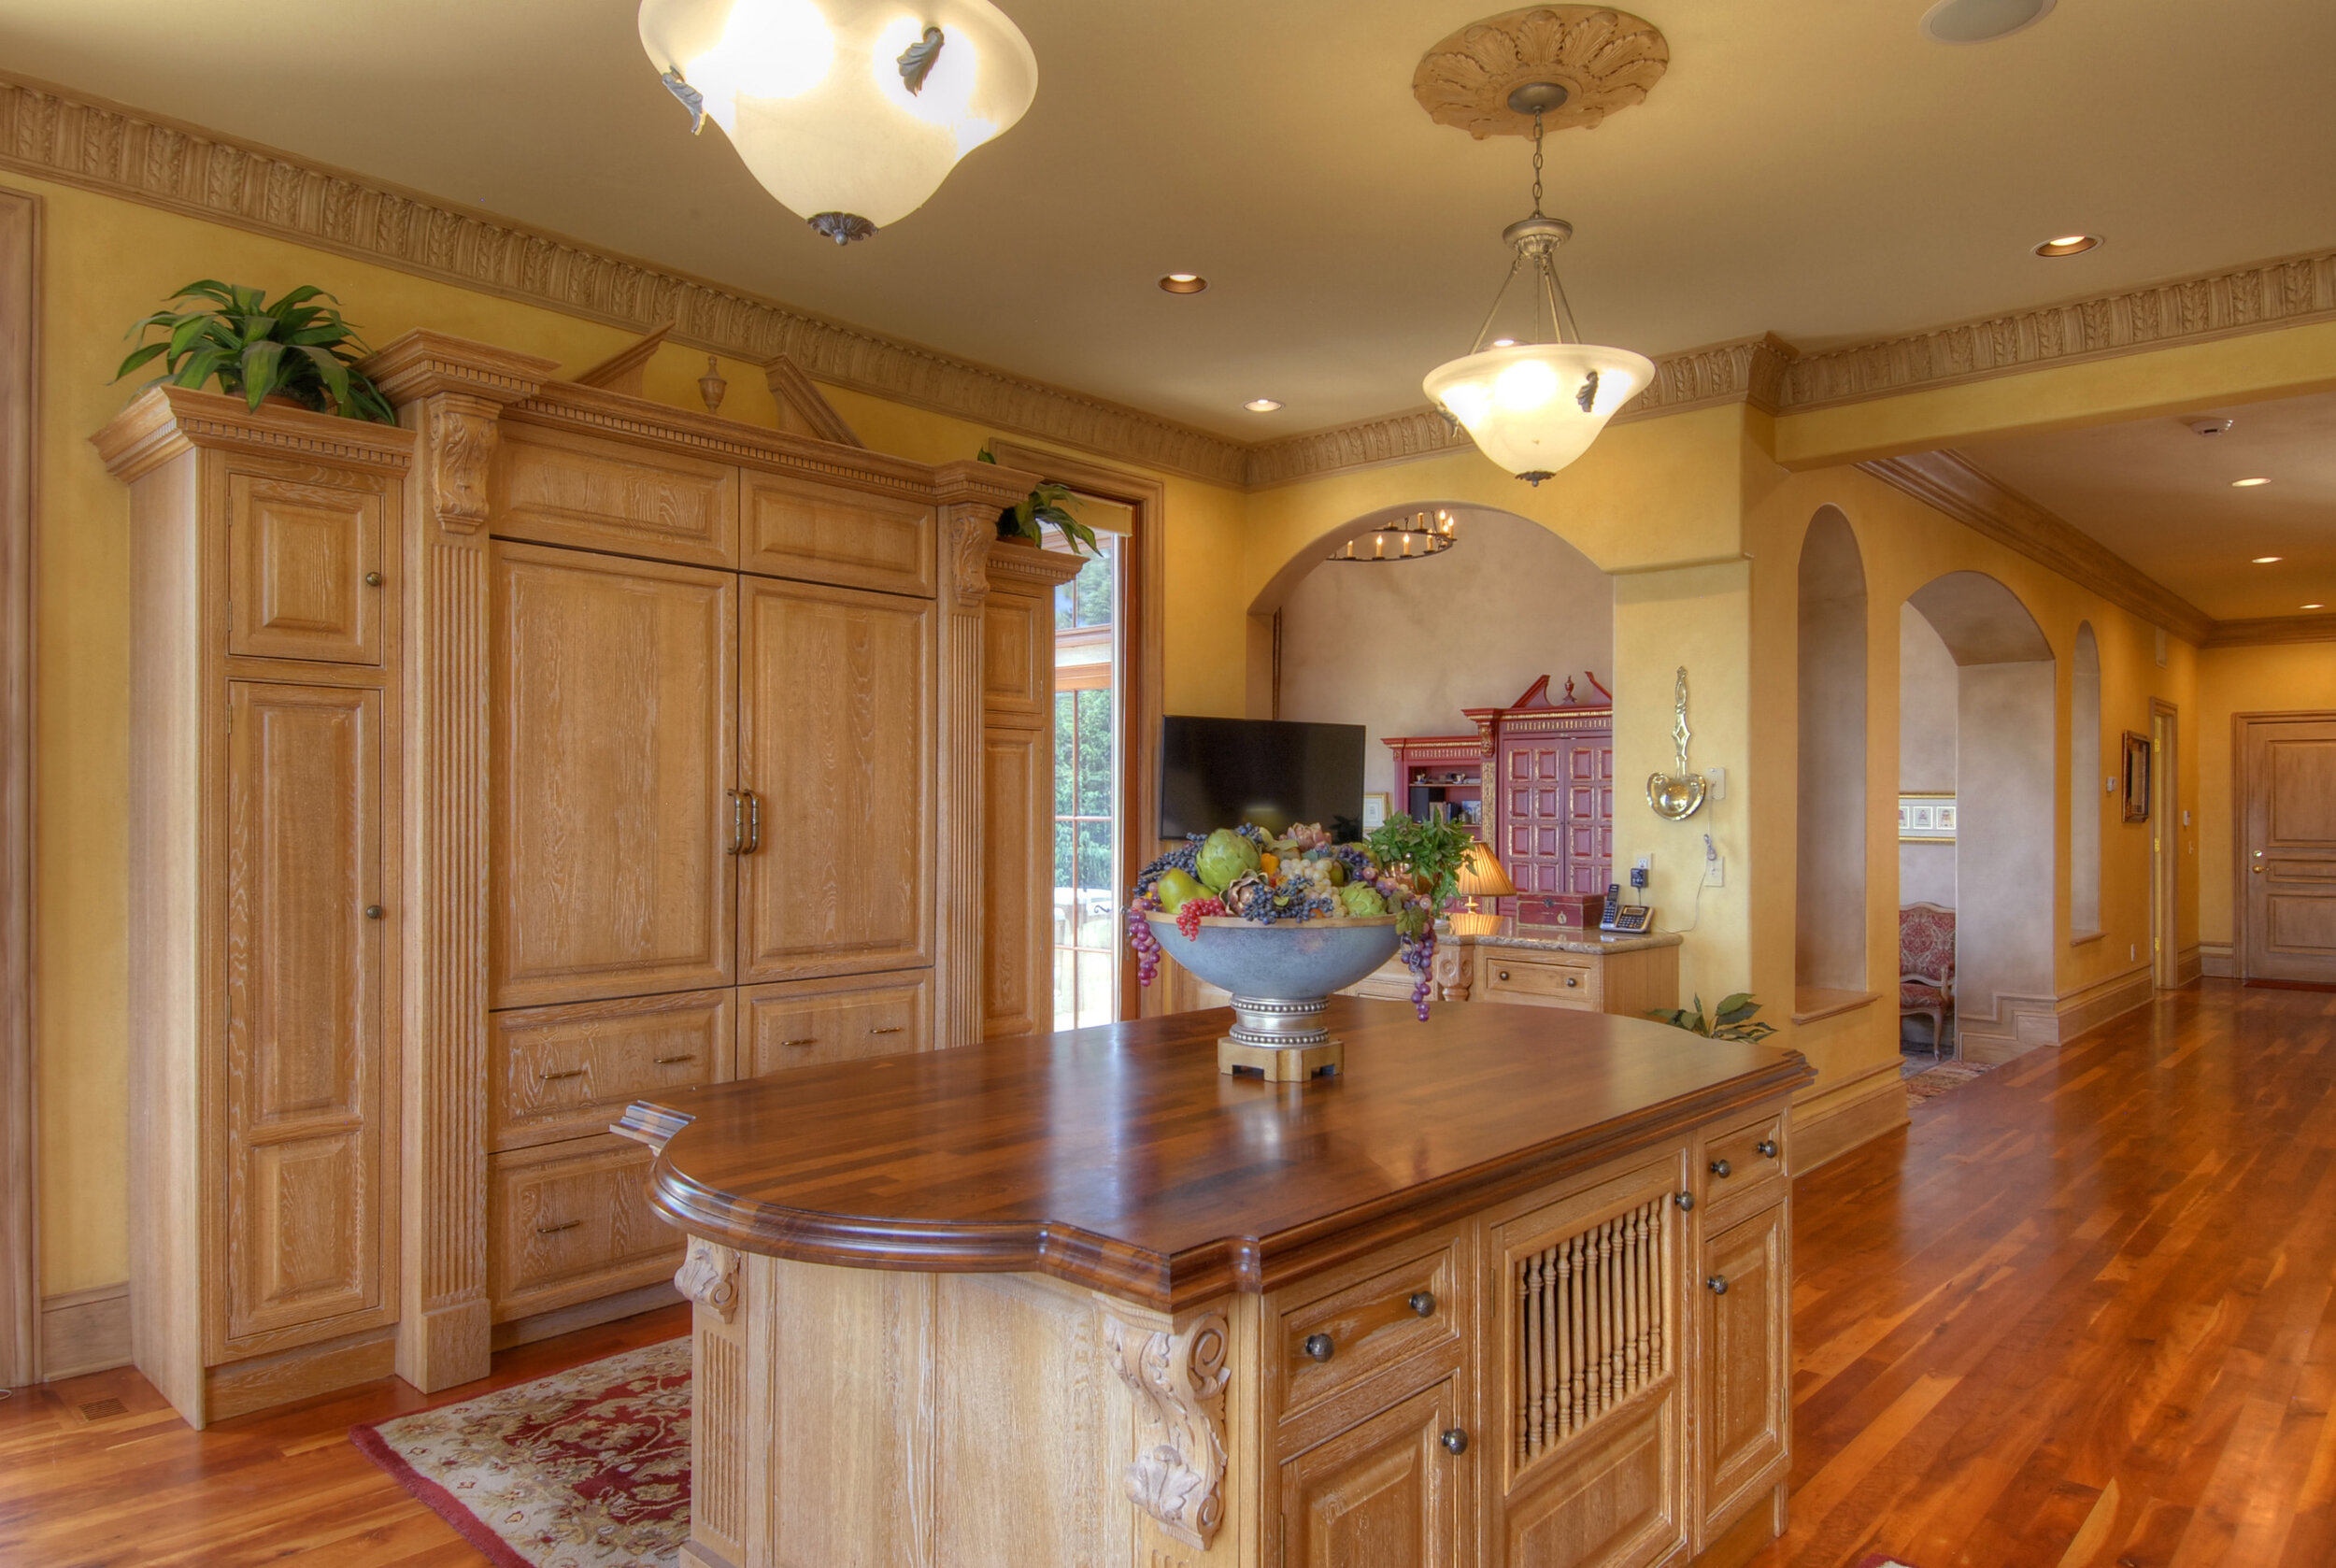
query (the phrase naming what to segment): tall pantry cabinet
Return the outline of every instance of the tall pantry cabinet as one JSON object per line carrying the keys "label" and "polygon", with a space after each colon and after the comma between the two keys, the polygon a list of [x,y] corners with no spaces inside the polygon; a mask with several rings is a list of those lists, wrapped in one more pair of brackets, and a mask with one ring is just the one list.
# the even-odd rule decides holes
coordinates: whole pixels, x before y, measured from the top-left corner
{"label": "tall pantry cabinet", "polygon": [[983,824],[1035,822],[1052,799],[1051,751],[1026,745],[1024,705],[1050,697],[1050,671],[1000,645],[999,611],[1019,620],[1075,563],[993,541],[994,517],[1033,477],[972,462],[933,467],[552,380],[546,361],[424,332],[394,342],[369,367],[402,414],[397,430],[168,388],[148,392],[96,438],[132,493],[137,622],[135,676],[134,1317],[137,1362],[196,1423],[395,1371],[427,1390],[482,1376],[491,1349],[663,1301],[681,1246],[647,1203],[648,1152],[605,1128],[638,1095],[857,1056],[968,1043],[998,1031],[1001,974],[1035,989],[1047,960],[1038,858],[1008,878]]}

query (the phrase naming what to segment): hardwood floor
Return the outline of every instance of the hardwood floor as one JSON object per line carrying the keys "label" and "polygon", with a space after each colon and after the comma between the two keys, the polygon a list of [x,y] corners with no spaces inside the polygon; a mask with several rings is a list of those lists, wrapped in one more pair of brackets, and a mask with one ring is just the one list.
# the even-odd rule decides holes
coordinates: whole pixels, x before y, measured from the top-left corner
{"label": "hardwood floor", "polygon": [[[1797,1190],[1797,1453],[1790,1533],[1752,1561],[1760,1568],[1845,1568],[1878,1549],[1926,1568],[2324,1568],[2336,1555],[2336,993],[2254,990],[2209,980],[2059,1048],[2033,1053],[1915,1109],[1913,1126],[1802,1178]],[[475,1568],[481,1559],[345,1442],[345,1429],[686,1332],[677,1307],[496,1356],[492,1378],[427,1400],[393,1379],[192,1433],[128,1370],[46,1386],[0,1404],[0,1564]]]}

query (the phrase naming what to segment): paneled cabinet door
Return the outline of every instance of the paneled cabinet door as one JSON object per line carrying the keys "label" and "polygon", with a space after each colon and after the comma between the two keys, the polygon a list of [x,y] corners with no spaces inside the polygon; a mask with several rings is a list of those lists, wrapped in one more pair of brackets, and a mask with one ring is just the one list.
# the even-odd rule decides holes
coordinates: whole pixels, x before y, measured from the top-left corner
{"label": "paneled cabinet door", "polygon": [[1786,1454],[1788,1435],[1789,1350],[1787,1207],[1780,1203],[1705,1240],[1701,1287],[1703,1370],[1700,1434],[1704,1518],[1715,1529],[1735,1511],[1747,1492],[1773,1485],[1772,1466]]}
{"label": "paneled cabinet door", "polygon": [[1432,1386],[1280,1465],[1281,1561],[1288,1568],[1446,1568],[1460,1561],[1470,1468],[1481,1462],[1471,1435],[1460,1429],[1458,1377]]}
{"label": "paneled cabinet door", "polygon": [[933,962],[933,764],[930,741],[934,680],[932,600],[748,577],[740,603],[741,778],[749,818],[748,852],[740,856],[740,981],[745,983],[929,966]]}
{"label": "paneled cabinet door", "polygon": [[263,1349],[355,1329],[384,1304],[382,1103],[386,1017],[381,694],[370,690],[231,681],[229,688],[225,1086],[225,1343],[212,1351]]}
{"label": "paneled cabinet door", "polygon": [[284,471],[235,472],[228,477],[229,612],[228,650],[231,654],[367,664],[380,663],[384,574],[384,510],[392,504],[384,483],[365,484],[352,476],[326,476],[287,466]]}
{"label": "paneled cabinet door", "polygon": [[734,575],[570,550],[499,542],[493,566],[491,685],[491,1005],[499,1008],[711,988],[733,983],[734,953]]}

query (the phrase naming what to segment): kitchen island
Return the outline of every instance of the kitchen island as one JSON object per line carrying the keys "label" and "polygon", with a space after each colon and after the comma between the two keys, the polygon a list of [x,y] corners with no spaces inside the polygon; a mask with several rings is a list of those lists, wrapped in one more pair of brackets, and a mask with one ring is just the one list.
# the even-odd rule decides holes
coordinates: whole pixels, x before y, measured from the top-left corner
{"label": "kitchen island", "polygon": [[1789,1094],[1812,1075],[1797,1053],[1701,1038],[1646,1021],[1558,1009],[1447,1005],[1422,1025],[1401,1005],[1335,996],[1328,1022],[1347,1043],[1342,1076],[1277,1085],[1216,1071],[1219,1011],[828,1065],[680,1092],[632,1107],[619,1129],[658,1147],[653,1201],[691,1240],[677,1283],[695,1303],[692,1534],[682,1560],[700,1568],[1166,1568],[1479,1564],[1531,1568],[1734,1561],[1781,1529],[1789,1447]]}

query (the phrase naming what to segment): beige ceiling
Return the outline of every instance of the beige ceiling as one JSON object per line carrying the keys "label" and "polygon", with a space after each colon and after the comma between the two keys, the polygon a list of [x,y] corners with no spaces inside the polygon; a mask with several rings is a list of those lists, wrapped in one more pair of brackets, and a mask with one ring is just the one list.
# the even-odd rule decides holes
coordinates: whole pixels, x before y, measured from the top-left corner
{"label": "beige ceiling", "polygon": [[[1978,444],[1962,449],[1962,455],[1989,476],[2101,541],[2147,575],[2218,620],[2293,615],[2308,603],[2336,605],[2336,393],[2329,393]],[[2229,417],[2232,428],[2212,437],[2196,435],[2191,421]],[[2234,489],[2230,480],[2254,476],[2272,481],[2260,487]],[[2252,557],[2283,556],[2275,564],[2253,564]]]}
{"label": "beige ceiling", "polygon": [[[969,158],[929,206],[872,240],[839,251],[762,195],[717,131],[694,141],[637,46],[630,0],[0,0],[0,60],[7,68],[386,179],[1028,375],[1253,439],[1417,406],[1423,371],[1463,349],[1505,262],[1498,229],[1524,209],[1525,146],[1433,126],[1408,94],[1421,50],[1494,0],[1004,0],[1041,61],[1038,100],[1021,126]],[[2066,0],[2042,23],[1993,45],[1941,47],[1916,32],[1927,0],[1645,0],[1674,59],[1647,104],[1551,141],[1551,209],[1577,222],[1566,278],[1586,334],[1654,354],[1771,330],[1806,348],[1865,339],[2336,243],[2334,6],[2324,0]],[[2109,236],[2092,255],[2044,262],[2028,248],[2073,228]],[[1202,270],[1214,287],[1180,299],[1153,286],[1168,269]],[[1275,416],[1239,410],[1260,393],[1286,401]]]}

